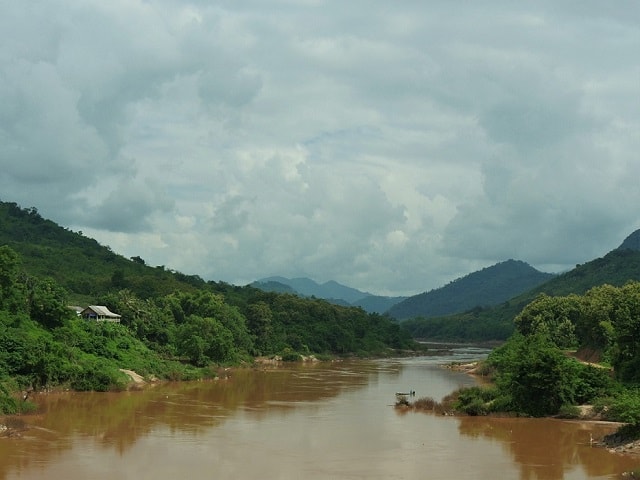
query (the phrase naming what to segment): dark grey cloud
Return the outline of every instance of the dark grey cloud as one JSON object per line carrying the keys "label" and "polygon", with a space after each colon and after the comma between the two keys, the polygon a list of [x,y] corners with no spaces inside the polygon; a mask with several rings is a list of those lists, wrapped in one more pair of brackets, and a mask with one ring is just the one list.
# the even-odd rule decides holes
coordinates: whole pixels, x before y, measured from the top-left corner
{"label": "dark grey cloud", "polygon": [[562,2],[458,4],[446,1],[422,2],[338,1],[213,2],[169,0],[94,3],[55,0],[47,2],[5,2],[0,8],[0,189],[3,199],[38,208],[41,213],[69,227],[80,229],[127,256],[140,255],[152,263],[238,284],[275,274],[337,280],[365,290],[383,293],[411,293],[434,288],[471,271],[508,258],[519,258],[542,268],[560,270],[604,254],[640,225],[637,153],[640,149],[639,5],[635,2]]}

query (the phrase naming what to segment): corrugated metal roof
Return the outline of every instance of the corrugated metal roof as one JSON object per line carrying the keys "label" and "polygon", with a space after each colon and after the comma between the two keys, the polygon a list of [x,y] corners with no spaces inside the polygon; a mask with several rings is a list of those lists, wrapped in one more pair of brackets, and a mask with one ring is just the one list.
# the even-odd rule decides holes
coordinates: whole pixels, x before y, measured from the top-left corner
{"label": "corrugated metal roof", "polygon": [[114,318],[119,318],[122,316],[117,314],[110,311],[106,306],[91,305],[87,308],[93,310],[98,316],[102,316]]}

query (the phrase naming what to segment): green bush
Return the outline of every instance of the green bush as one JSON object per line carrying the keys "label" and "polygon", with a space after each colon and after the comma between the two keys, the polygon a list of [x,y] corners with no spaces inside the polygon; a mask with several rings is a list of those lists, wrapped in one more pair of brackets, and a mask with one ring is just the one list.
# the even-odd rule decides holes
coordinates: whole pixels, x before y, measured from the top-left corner
{"label": "green bush", "polygon": [[11,396],[0,392],[0,414],[13,414],[18,413],[18,405],[16,400]]}
{"label": "green bush", "polygon": [[[640,357],[634,354],[634,356],[625,360],[619,358],[615,360],[616,374],[617,378],[626,384],[639,385],[640,383]],[[622,355],[618,356],[622,358]]]}
{"label": "green bush", "polygon": [[591,403],[598,398],[614,393],[617,387],[611,376],[610,372],[607,369],[599,368],[589,365],[577,364],[577,378],[575,390],[575,396],[574,400],[576,404],[584,404]]}
{"label": "green bush", "polygon": [[581,413],[579,408],[574,405],[563,405],[558,412],[558,416],[562,418],[571,419],[575,419],[579,418]]}
{"label": "green bush", "polygon": [[221,322],[213,318],[190,315],[177,330],[177,350],[179,354],[187,356],[196,366],[203,367],[213,362],[232,363],[238,360],[239,353],[233,341],[233,335]]}
{"label": "green bush", "polygon": [[128,380],[127,376],[121,372],[117,368],[106,362],[95,357],[85,356],[81,362],[81,368],[71,380],[70,385],[72,389],[79,391],[102,391],[125,390]]}
{"label": "green bush", "polygon": [[473,387],[460,389],[458,392],[457,400],[453,407],[457,410],[472,416],[477,416],[486,415],[493,410],[492,402],[498,397],[499,393],[496,388],[479,387],[475,386]]}
{"label": "green bush", "polygon": [[27,400],[18,399],[17,395],[19,394],[19,385],[16,379],[10,379],[1,374],[0,375],[0,414],[6,414],[29,413],[36,410],[36,406],[34,403]]}
{"label": "green bush", "polygon": [[298,362],[302,360],[302,358],[300,354],[296,352],[289,348],[286,348],[281,354],[282,361],[287,362]]}
{"label": "green bush", "polygon": [[604,415],[607,420],[621,422],[633,425],[640,426],[640,392],[637,390],[627,390],[615,397],[604,412]]}
{"label": "green bush", "polygon": [[[387,317],[366,313],[361,308],[340,307],[321,300],[262,292],[256,289],[212,282],[167,271],[163,267],[149,268],[140,257],[122,258],[91,240],[61,229],[39,217],[36,212],[0,202],[0,219],[17,228],[4,229],[5,233],[28,227],[33,244],[15,238],[12,244],[21,247],[29,268],[23,269],[19,255],[7,246],[0,246],[0,380],[10,377],[18,389],[38,389],[59,385],[79,390],[108,390],[125,388],[129,381],[118,369],[131,369],[144,376],[186,380],[212,375],[211,365],[251,362],[251,354],[273,355],[281,351],[285,361],[300,361],[300,354],[357,355],[389,354],[392,349],[414,349],[417,345],[406,330]],[[89,302],[106,306],[122,315],[122,323],[90,322],[77,318],[67,305],[71,302],[80,305]],[[11,394],[0,390],[0,408],[13,411],[28,407],[17,404]],[[64,250],[50,249],[59,239]],[[43,279],[43,272],[55,274],[53,279]],[[68,301],[66,288],[73,298]]]}
{"label": "green bush", "polygon": [[614,400],[610,397],[602,397],[594,400],[593,405],[593,411],[597,414],[604,414],[608,409],[609,404]]}
{"label": "green bush", "polygon": [[575,403],[579,365],[575,360],[567,358],[558,348],[543,335],[524,336],[515,334],[506,344],[492,352],[488,361],[497,368],[496,384],[502,395],[510,397],[510,405],[516,412],[534,416],[552,415],[557,413],[562,405]]}

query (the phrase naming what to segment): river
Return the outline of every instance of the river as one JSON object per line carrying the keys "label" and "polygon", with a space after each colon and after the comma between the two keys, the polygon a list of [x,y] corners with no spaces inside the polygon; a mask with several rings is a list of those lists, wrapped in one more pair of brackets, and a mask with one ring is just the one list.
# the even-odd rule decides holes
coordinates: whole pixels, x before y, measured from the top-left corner
{"label": "river", "polygon": [[618,478],[620,473],[640,466],[640,458],[610,453],[590,444],[590,437],[597,438],[614,430],[612,425],[544,419],[500,419],[481,417],[448,417],[416,412],[403,412],[393,407],[396,391],[416,390],[416,398],[428,396],[438,400],[460,386],[472,385],[477,381],[469,375],[442,368],[440,364],[454,359],[463,361],[484,354],[480,350],[457,349],[454,357],[444,356],[289,365],[283,367],[230,371],[229,378],[214,381],[158,384],[136,391],[116,393],[61,393],[36,395],[39,413],[22,417],[30,427],[19,437],[0,439],[0,477],[4,480],[64,479],[68,480],[221,479],[517,479],[536,480]]}

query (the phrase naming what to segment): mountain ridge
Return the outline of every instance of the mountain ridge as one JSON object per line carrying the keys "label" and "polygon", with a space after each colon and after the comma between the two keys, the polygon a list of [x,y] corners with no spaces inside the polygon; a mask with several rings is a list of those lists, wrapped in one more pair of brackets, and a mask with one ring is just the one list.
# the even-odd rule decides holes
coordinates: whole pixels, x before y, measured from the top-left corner
{"label": "mountain ridge", "polygon": [[442,287],[410,297],[392,307],[387,313],[394,318],[401,320],[417,317],[428,318],[459,313],[477,307],[486,307],[496,305],[539,285],[553,278],[554,274],[541,272],[522,260],[509,259],[466,275],[457,279]]}
{"label": "mountain ridge", "polygon": [[582,295],[592,288],[606,284],[619,287],[630,281],[640,281],[640,248],[634,248],[636,238],[640,238],[640,229],[635,231],[625,239],[620,246],[613,249],[603,256],[581,264],[570,270],[562,273],[532,289],[495,306],[475,309],[456,314],[432,318],[414,318],[403,322],[403,326],[409,330],[414,337],[440,341],[474,341],[505,340],[514,330],[513,320],[522,310],[527,305],[539,295],[562,296],[573,294]]}
{"label": "mountain ridge", "polygon": [[369,313],[376,313],[381,314],[387,311],[391,306],[407,297],[392,297],[376,295],[353,288],[332,280],[323,283],[319,283],[307,277],[301,277],[289,278],[281,276],[270,276],[252,282],[250,286],[266,291],[274,291],[282,293],[291,293],[306,297],[314,297],[323,299],[337,305],[360,307]]}
{"label": "mountain ridge", "polygon": [[640,251],[640,229],[633,232],[625,238],[621,244],[616,250],[629,250]]}
{"label": "mountain ridge", "polygon": [[332,280],[323,283],[319,283],[307,277],[302,277],[288,278],[281,276],[270,276],[253,282],[252,284],[259,283],[276,282],[288,286],[299,293],[305,296],[314,296],[318,298],[333,298],[345,300],[350,304],[372,294],[344,285]]}
{"label": "mountain ridge", "polygon": [[300,295],[321,298],[336,304],[358,306],[371,313],[387,314],[399,320],[420,316],[429,317],[458,313],[471,308],[495,305],[527,290],[553,277],[553,274],[540,272],[525,262],[518,260],[509,259],[456,279],[442,287],[408,297],[388,297],[370,294],[341,284],[332,280],[321,284],[307,277],[288,278],[281,276],[269,276],[254,282],[250,285],[264,290],[283,292],[292,289],[287,293],[296,293]]}

